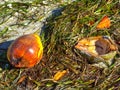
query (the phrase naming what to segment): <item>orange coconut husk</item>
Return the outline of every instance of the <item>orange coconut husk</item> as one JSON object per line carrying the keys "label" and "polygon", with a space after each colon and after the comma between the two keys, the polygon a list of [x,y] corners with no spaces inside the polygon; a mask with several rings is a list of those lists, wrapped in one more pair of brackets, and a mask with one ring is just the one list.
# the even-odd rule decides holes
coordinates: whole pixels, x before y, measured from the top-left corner
{"label": "orange coconut husk", "polygon": [[91,57],[95,57],[94,58],[92,61],[92,62],[96,62],[101,61],[107,63],[109,65],[111,64],[114,57],[116,55],[117,47],[113,40],[109,37],[107,36],[95,36],[97,37],[92,37],[84,38],[80,40],[79,41],[75,47],[76,48],[85,53],[89,56]]}

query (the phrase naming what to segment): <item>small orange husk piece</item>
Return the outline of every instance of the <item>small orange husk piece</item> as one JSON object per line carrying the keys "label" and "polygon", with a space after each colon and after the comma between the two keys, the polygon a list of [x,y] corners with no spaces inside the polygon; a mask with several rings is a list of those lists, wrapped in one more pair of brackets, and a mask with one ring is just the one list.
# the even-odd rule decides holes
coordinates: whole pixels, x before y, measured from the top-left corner
{"label": "small orange husk piece", "polygon": [[98,29],[100,29],[109,28],[111,24],[110,18],[109,20],[108,16],[104,16],[101,21],[100,21],[96,27]]}
{"label": "small orange husk piece", "polygon": [[64,71],[59,71],[54,75],[53,80],[57,81],[61,79],[67,72],[67,70],[62,70]]}

